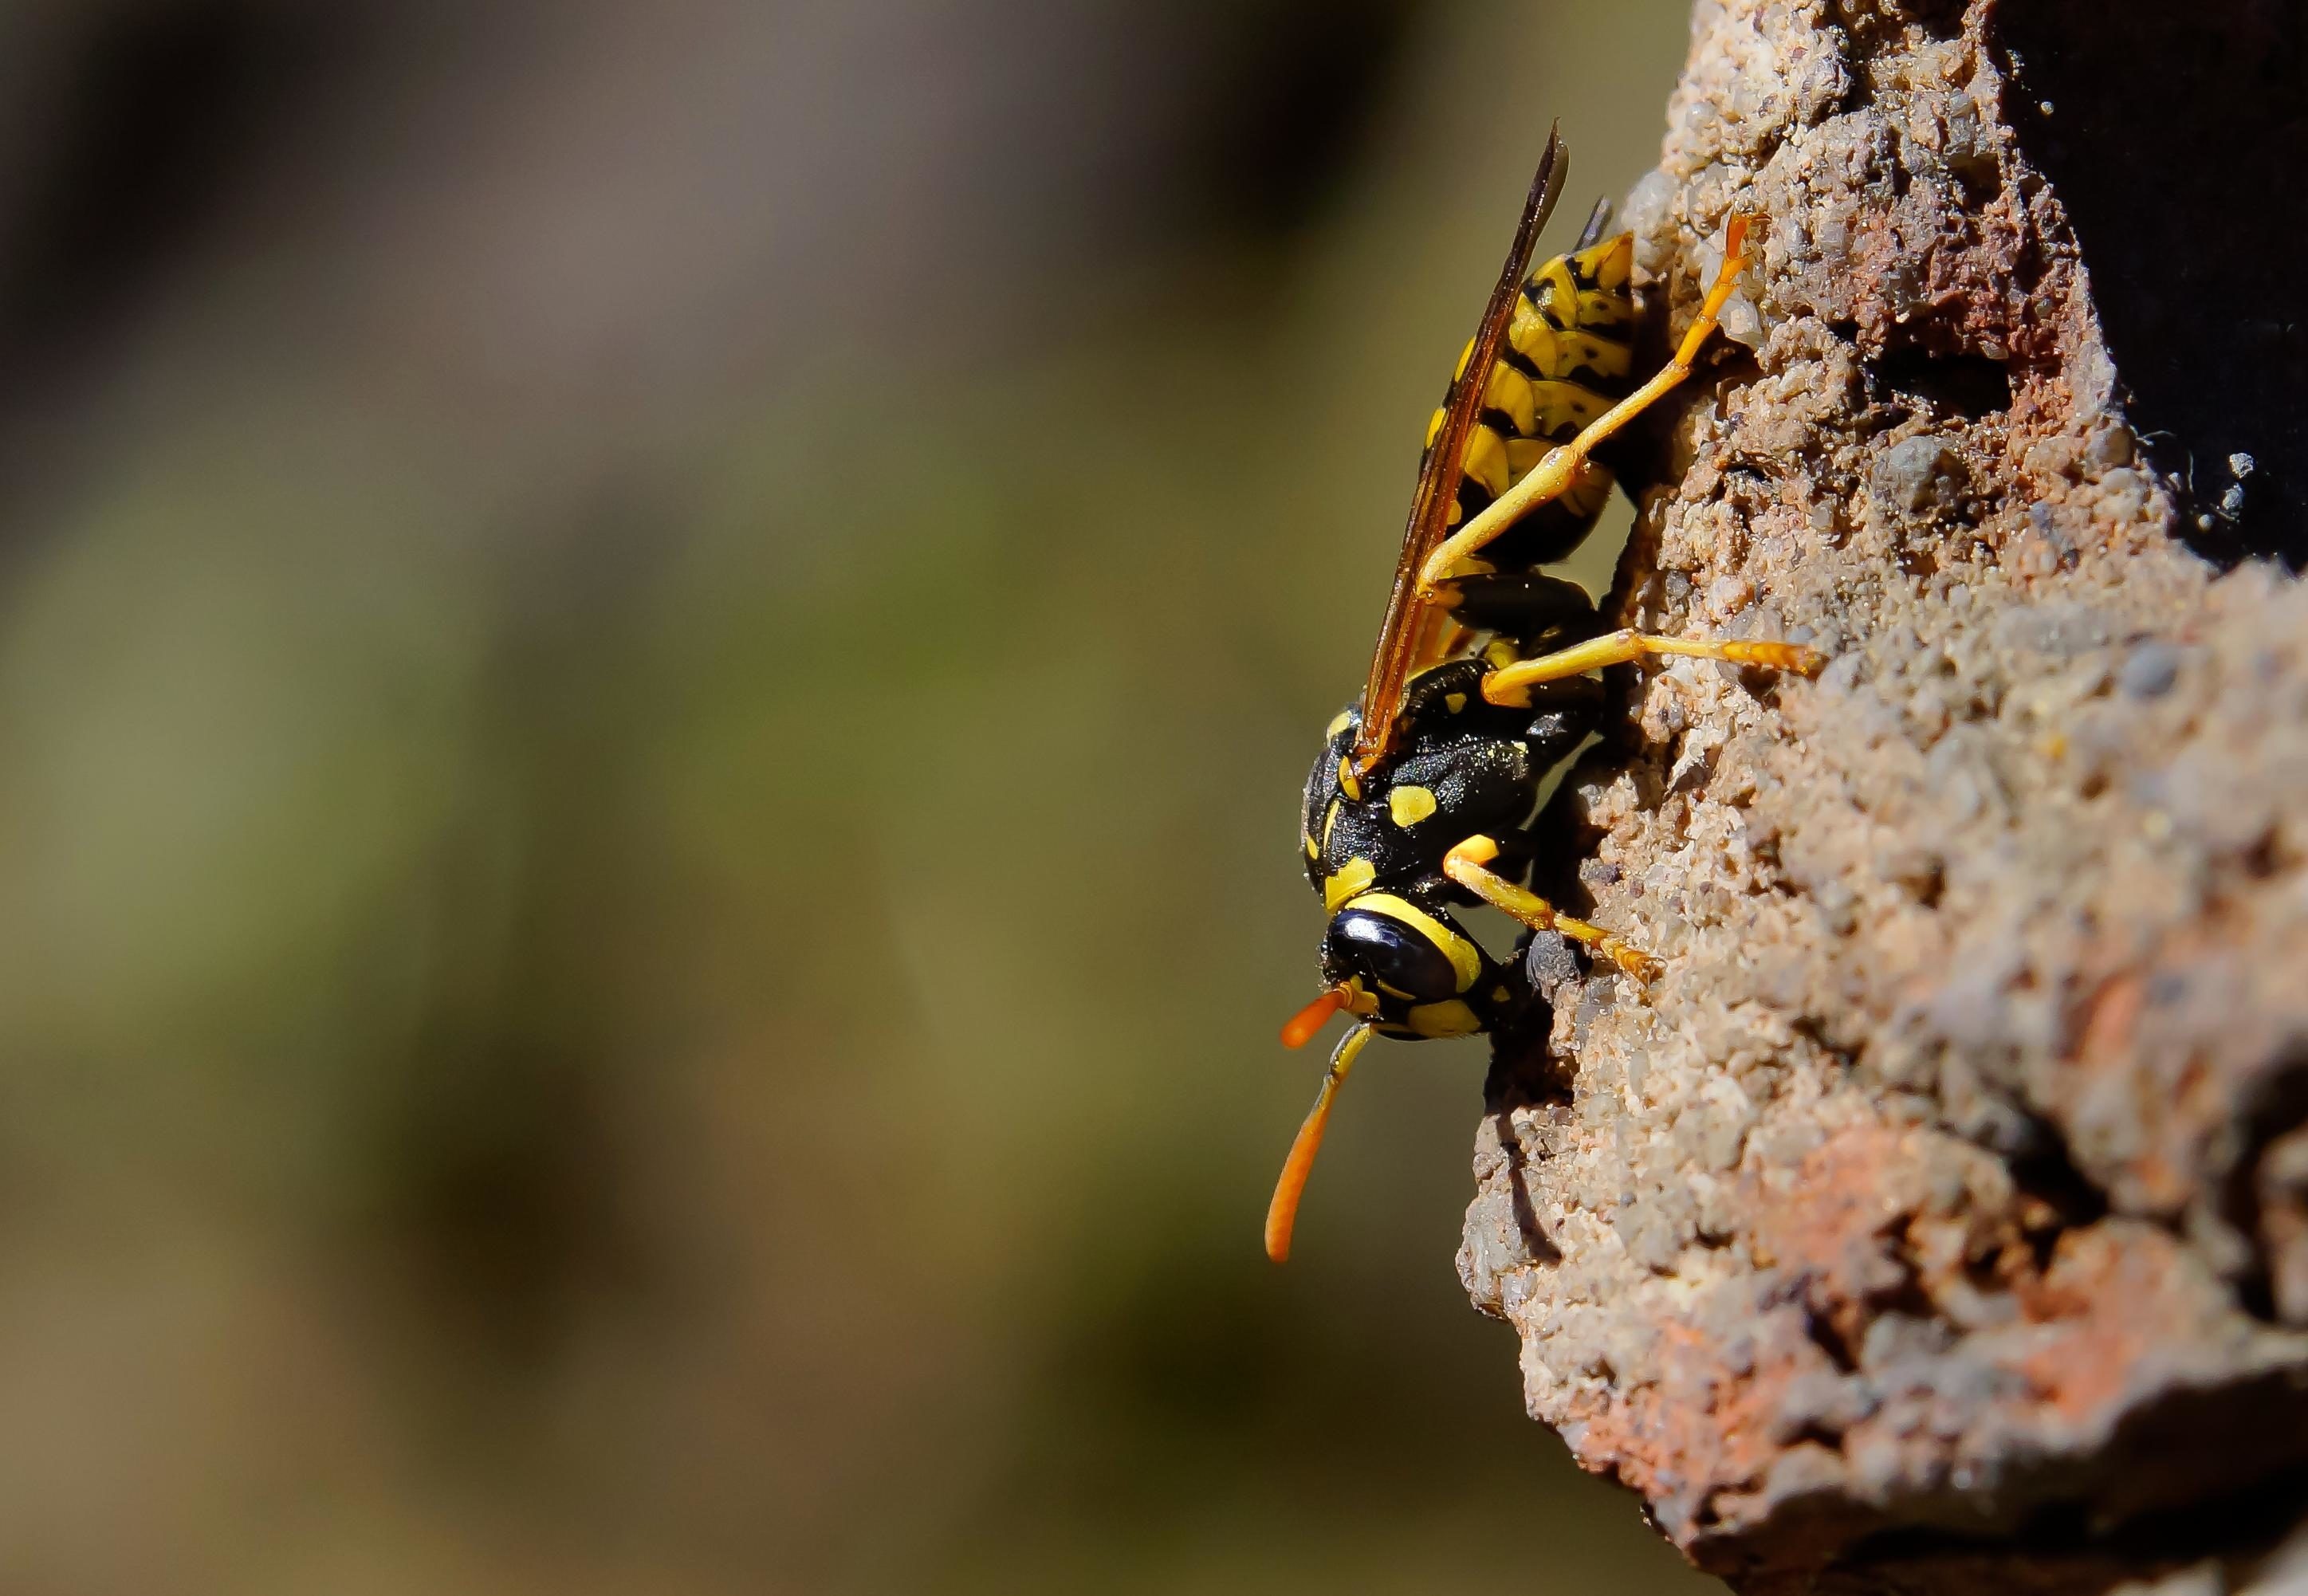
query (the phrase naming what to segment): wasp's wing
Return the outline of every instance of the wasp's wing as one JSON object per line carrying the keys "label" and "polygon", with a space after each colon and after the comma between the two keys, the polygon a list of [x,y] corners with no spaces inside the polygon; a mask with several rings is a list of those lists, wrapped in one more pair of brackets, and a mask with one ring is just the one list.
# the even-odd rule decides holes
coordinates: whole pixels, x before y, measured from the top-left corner
{"label": "wasp's wing", "polygon": [[1471,349],[1446,395],[1442,423],[1425,454],[1384,620],[1360,703],[1360,726],[1352,758],[1357,769],[1367,774],[1390,754],[1405,686],[1421,654],[1434,608],[1417,595],[1417,573],[1447,531],[1449,512],[1459,489],[1467,444],[1506,333],[1536,241],[1563,189],[1569,162],[1557,129],[1552,130],[1501,278],[1494,289]]}

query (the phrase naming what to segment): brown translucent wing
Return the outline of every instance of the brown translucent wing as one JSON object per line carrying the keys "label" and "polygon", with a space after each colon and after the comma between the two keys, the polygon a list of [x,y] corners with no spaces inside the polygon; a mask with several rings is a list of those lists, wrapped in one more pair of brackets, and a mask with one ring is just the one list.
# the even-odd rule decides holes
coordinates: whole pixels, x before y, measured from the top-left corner
{"label": "brown translucent wing", "polygon": [[1450,507],[1456,500],[1468,442],[1506,333],[1535,243],[1562,191],[1567,173],[1567,157],[1557,127],[1551,132],[1501,277],[1490,296],[1471,353],[1446,395],[1442,424],[1426,453],[1411,508],[1391,597],[1360,703],[1360,726],[1352,758],[1357,771],[1367,776],[1390,755],[1405,686],[1417,665],[1430,625],[1441,618],[1431,603],[1417,597],[1417,573],[1446,532]]}

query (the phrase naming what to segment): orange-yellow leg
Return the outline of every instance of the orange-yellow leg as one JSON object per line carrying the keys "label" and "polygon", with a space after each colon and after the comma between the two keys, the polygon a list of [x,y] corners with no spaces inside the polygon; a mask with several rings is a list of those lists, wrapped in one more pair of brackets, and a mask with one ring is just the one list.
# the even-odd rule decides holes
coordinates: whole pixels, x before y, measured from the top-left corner
{"label": "orange-yellow leg", "polygon": [[1622,629],[1564,649],[1502,667],[1485,677],[1481,689],[1486,702],[1503,706],[1527,707],[1531,686],[1649,656],[1675,655],[1757,664],[1810,676],[1825,664],[1825,656],[1810,646],[1783,642],[1737,639],[1692,640],[1661,636]]}
{"label": "orange-yellow leg", "polygon": [[1356,1058],[1374,1031],[1367,1022],[1347,1032],[1334,1051],[1313,1107],[1295,1138],[1271,1199],[1264,1223],[1263,1243],[1268,1256],[1278,1264],[1287,1260],[1297,1208],[1307,1179],[1322,1141],[1338,1088],[1346,1078]]}
{"label": "orange-yellow leg", "polygon": [[1458,844],[1446,854],[1442,866],[1446,875],[1491,905],[1534,930],[1552,930],[1592,947],[1640,982],[1656,979],[1662,968],[1656,959],[1601,927],[1560,914],[1545,900],[1486,868],[1500,852],[1494,839],[1479,834]]}
{"label": "orange-yellow leg", "polygon": [[1563,493],[1583,471],[1591,452],[1689,375],[1700,349],[1715,327],[1749,260],[1745,250],[1747,218],[1735,215],[1728,225],[1726,256],[1701,310],[1671,361],[1646,383],[1582,430],[1571,442],[1551,452],[1519,482],[1433,551],[1419,573],[1419,596],[1429,597],[1460,563],[1497,539],[1534,507]]}

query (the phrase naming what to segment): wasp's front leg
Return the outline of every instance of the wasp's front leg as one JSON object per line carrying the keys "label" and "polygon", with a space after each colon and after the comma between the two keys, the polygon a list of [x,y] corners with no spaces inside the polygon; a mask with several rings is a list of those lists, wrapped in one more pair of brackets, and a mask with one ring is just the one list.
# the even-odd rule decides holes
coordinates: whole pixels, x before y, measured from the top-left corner
{"label": "wasp's front leg", "polygon": [[1452,880],[1481,899],[1533,930],[1552,930],[1590,946],[1641,983],[1655,979],[1663,968],[1656,958],[1599,927],[1561,914],[1546,901],[1487,867],[1499,857],[1500,844],[1489,835],[1476,835],[1451,848],[1443,858],[1442,870]]}

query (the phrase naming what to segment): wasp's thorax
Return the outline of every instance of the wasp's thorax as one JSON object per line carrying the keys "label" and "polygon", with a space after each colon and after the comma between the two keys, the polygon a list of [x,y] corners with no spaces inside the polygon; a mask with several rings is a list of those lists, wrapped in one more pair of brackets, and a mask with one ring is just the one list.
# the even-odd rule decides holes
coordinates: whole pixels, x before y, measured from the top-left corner
{"label": "wasp's thorax", "polygon": [[1478,694],[1484,662],[1470,658],[1434,668],[1415,679],[1408,694],[1396,758],[1365,778],[1357,774],[1349,757],[1358,726],[1351,710],[1336,719],[1305,784],[1301,848],[1309,879],[1331,916],[1320,952],[1324,986],[1345,993],[1341,1006],[1374,1022],[1384,1034],[1417,1038],[1456,1036],[1487,1030],[1520,999],[1519,983],[1464,932],[1451,911],[1474,899],[1442,872],[1444,854],[1473,836],[1499,838],[1511,869],[1525,861],[1523,837],[1544,776],[1577,744],[1591,722],[1597,694],[1588,683],[1571,684],[1539,708],[1505,708],[1485,703]]}

